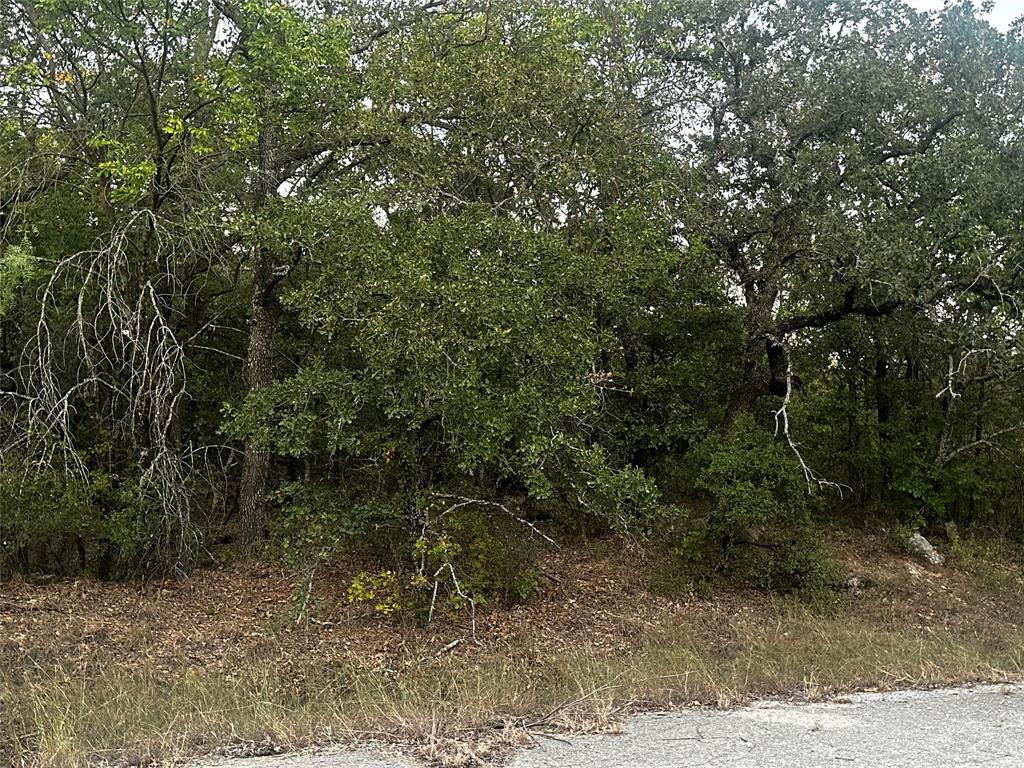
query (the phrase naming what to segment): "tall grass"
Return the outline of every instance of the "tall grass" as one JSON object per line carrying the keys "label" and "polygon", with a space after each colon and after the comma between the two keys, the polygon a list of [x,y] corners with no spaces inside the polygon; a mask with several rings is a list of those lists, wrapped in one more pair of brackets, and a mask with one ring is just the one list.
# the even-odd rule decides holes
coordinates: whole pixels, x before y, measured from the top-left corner
{"label": "tall grass", "polygon": [[612,653],[577,651],[530,663],[514,660],[514,654],[472,652],[450,659],[405,660],[401,672],[364,666],[357,659],[332,667],[282,665],[254,657],[230,670],[195,667],[174,671],[147,664],[126,668],[106,661],[99,650],[86,670],[73,670],[59,659],[20,667],[0,666],[0,762],[27,768],[70,768],[103,762],[157,758],[171,763],[225,744],[299,746],[314,743],[394,738],[422,745],[435,758],[443,739],[478,728],[493,734],[495,725],[533,725],[569,729],[607,728],[617,713],[628,707],[664,707],[693,702],[726,705],[773,694],[814,698],[850,689],[919,686],[967,681],[1020,679],[1024,672],[1024,630],[1001,625],[960,631],[897,631],[841,616],[823,616],[790,601],[778,601],[769,613],[737,617],[726,626],[713,621],[673,620],[650,630],[625,650]]}

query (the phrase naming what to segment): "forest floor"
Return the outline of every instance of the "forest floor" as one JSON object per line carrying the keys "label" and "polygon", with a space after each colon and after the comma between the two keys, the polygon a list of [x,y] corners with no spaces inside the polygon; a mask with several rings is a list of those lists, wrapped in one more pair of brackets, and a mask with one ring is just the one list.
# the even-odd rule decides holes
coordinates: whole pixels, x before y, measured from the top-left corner
{"label": "forest floor", "polygon": [[1024,679],[1024,571],[1014,553],[972,546],[940,568],[925,568],[894,546],[884,533],[828,529],[822,533],[843,575],[860,581],[814,602],[725,588],[708,595],[681,587],[671,598],[650,591],[652,563],[613,542],[595,542],[552,552],[543,559],[541,591],[521,607],[478,613],[474,639],[466,616],[444,618],[424,628],[403,624],[347,602],[347,586],[366,563],[348,562],[317,570],[307,601],[304,576],[256,564],[201,569],[187,580],[140,584],[67,580],[41,585],[20,579],[0,584],[0,766],[148,765],[173,763],[200,754],[266,754],[310,744],[377,740],[403,744],[441,765],[471,765],[499,755],[537,729],[590,732],[616,729],[624,711],[694,705],[726,706],[763,696],[814,700],[840,692]]}

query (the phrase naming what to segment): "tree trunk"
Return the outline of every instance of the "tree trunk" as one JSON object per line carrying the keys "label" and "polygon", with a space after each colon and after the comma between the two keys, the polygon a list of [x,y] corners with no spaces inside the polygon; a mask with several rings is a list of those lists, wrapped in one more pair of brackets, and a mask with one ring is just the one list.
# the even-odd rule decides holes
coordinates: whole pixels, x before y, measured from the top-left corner
{"label": "tree trunk", "polygon": [[[731,423],[739,413],[752,411],[759,398],[773,390],[772,385],[777,375],[785,379],[783,349],[773,340],[772,327],[772,311],[776,294],[749,286],[744,289],[747,306],[745,321],[745,340],[743,354],[743,368],[740,379],[731,392],[726,413],[726,423]],[[770,366],[766,369],[764,361],[767,354]]]}
{"label": "tree trunk", "polygon": [[[258,243],[253,251],[252,280],[252,303],[249,321],[246,366],[246,383],[248,393],[256,392],[272,383],[276,324],[280,310],[276,294],[276,281],[272,255],[266,247]],[[242,547],[250,553],[256,552],[266,537],[269,514],[267,496],[271,465],[271,453],[269,447],[250,437],[245,446],[239,497],[239,508]],[[275,130],[271,121],[266,120],[261,127],[258,139],[258,177],[256,181],[254,206],[257,216],[276,192],[275,175]]]}
{"label": "tree trunk", "polygon": [[[266,495],[270,475],[271,455],[270,448],[251,439],[246,444],[243,462],[239,501],[242,545],[249,551],[255,551],[265,539],[268,514]],[[257,283],[254,289],[247,353],[247,388],[250,394],[267,386],[273,381],[273,351],[278,309],[274,300],[273,289],[263,291]]]}

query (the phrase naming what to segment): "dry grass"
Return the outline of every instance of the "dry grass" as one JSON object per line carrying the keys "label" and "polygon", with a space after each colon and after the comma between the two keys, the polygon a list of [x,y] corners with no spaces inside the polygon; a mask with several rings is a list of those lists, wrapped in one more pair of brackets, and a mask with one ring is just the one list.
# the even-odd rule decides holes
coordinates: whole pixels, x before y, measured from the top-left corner
{"label": "dry grass", "polygon": [[[360,637],[367,645],[331,655],[298,652],[273,614],[264,621],[270,629],[236,655],[218,650],[218,664],[200,664],[192,650],[177,660],[158,653],[130,653],[110,641],[82,648],[80,636],[73,636],[74,652],[42,643],[49,612],[33,615],[40,637],[27,621],[17,644],[0,644],[0,765],[71,768],[104,761],[125,765],[156,759],[170,762],[226,746],[234,753],[265,752],[313,743],[377,739],[414,745],[423,756],[445,766],[475,765],[520,743],[528,729],[614,730],[623,711],[634,708],[686,706],[695,702],[723,706],[766,695],[815,698],[841,691],[1024,678],[1024,643],[1019,572],[1005,568],[996,580],[987,564],[981,581],[972,571],[953,568],[941,573],[915,571],[895,552],[881,558],[870,543],[845,562],[871,585],[861,597],[842,596],[825,608],[749,593],[729,594],[713,602],[689,598],[675,602],[645,596],[639,581],[625,585],[620,614],[602,602],[597,611],[605,625],[574,634],[572,617],[589,610],[581,601],[561,614],[567,596],[560,592],[508,620],[521,629],[511,633],[500,617],[492,617],[479,647],[465,641],[452,656],[433,656],[442,639],[428,634],[394,643],[394,628],[371,622],[373,633],[358,635],[368,620],[349,619],[348,630],[331,637]],[[149,649],[159,646],[160,631],[137,625],[129,636]],[[614,565],[591,563],[585,574],[614,571]],[[544,618],[544,631],[523,619],[534,612]],[[620,642],[584,642],[586,636],[622,638]],[[551,626],[563,634],[563,643],[552,643]],[[562,586],[580,596],[582,584]]]}

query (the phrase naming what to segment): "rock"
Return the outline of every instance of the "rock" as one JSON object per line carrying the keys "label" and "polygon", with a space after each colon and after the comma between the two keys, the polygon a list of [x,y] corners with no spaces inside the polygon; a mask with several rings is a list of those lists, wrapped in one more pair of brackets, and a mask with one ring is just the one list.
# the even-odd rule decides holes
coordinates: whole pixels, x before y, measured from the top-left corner
{"label": "rock", "polygon": [[956,522],[951,520],[950,521],[946,521],[944,525],[946,534],[947,540],[951,542],[958,542],[960,539],[959,530]]}
{"label": "rock", "polygon": [[930,564],[935,565],[942,565],[945,560],[944,556],[934,547],[930,543],[926,538],[919,533],[916,532],[908,537],[907,546],[911,552]]}
{"label": "rock", "polygon": [[866,587],[866,580],[860,577],[855,575],[849,577],[844,583],[844,587],[851,595],[856,596],[860,595]]}

